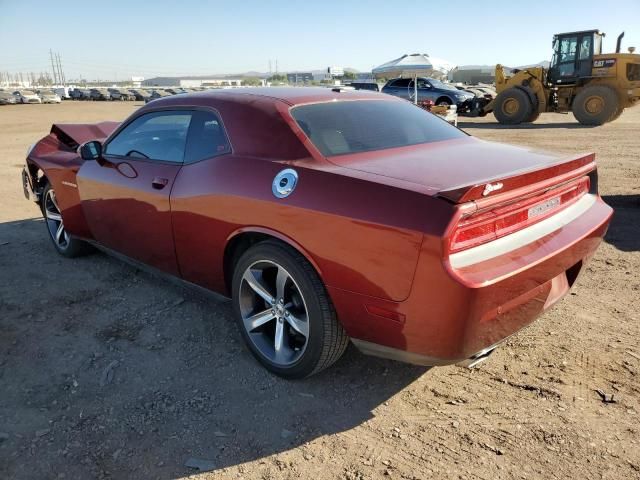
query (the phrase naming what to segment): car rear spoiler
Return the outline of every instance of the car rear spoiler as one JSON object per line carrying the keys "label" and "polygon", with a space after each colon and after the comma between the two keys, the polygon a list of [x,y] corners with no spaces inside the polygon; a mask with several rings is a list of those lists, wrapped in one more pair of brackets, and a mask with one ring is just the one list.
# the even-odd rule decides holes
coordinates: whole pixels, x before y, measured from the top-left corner
{"label": "car rear spoiler", "polygon": [[107,121],[93,124],[53,124],[50,133],[56,137],[62,143],[73,150],[77,149],[80,144],[90,140],[102,140],[109,136],[120,124],[119,122]]}
{"label": "car rear spoiler", "polygon": [[490,179],[482,183],[457,187],[444,191],[440,191],[437,196],[457,204],[489,198],[499,194],[503,197],[515,197],[533,189],[530,187],[535,184],[535,190],[539,190],[566,182],[574,178],[588,174],[596,169],[595,154],[590,153],[573,159],[531,171],[523,172],[509,177]]}

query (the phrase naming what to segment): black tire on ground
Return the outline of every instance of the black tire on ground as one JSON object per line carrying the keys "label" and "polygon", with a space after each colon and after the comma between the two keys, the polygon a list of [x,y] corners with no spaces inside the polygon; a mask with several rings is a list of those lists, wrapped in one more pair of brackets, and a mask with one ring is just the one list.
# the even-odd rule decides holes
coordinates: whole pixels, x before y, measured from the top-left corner
{"label": "black tire on ground", "polygon": [[[55,192],[49,183],[47,184],[43,191],[41,202],[41,209],[44,219],[45,226],[48,236],[52,242],[55,249],[59,254],[68,258],[72,258],[86,255],[94,252],[93,246],[67,233],[64,229],[63,221],[59,209],[55,200]],[[57,228],[62,224],[62,234],[57,240]],[[56,214],[60,217],[60,221],[50,219],[51,213]],[[51,200],[52,194],[54,199]]]}
{"label": "black tire on ground", "polygon": [[624,111],[624,108],[619,108],[617,112],[611,117],[609,121],[612,122],[616,120],[621,116]]}
{"label": "black tire on ground", "polygon": [[533,110],[533,106],[529,97],[525,91],[512,87],[502,92],[496,97],[494,109],[494,115],[499,123],[513,125],[525,122],[531,117]]}
{"label": "black tire on ground", "polygon": [[525,122],[528,123],[533,123],[539,118],[541,113],[538,111],[534,111],[531,115]]}
{"label": "black tire on ground", "polygon": [[586,87],[577,94],[573,101],[572,108],[575,117],[582,125],[601,125],[612,120],[619,109],[619,101],[615,91],[611,88],[606,86],[596,85]]}
{"label": "black tire on ground", "polygon": [[436,103],[437,106],[450,106],[454,103],[450,99],[446,97],[442,97],[437,100]]}
{"label": "black tire on ground", "polygon": [[[247,346],[256,359],[268,370],[282,377],[290,379],[298,379],[310,376],[330,366],[340,358],[348,345],[349,338],[337,318],[334,307],[322,282],[314,268],[299,252],[285,244],[274,240],[269,240],[257,244],[248,249],[238,260],[235,265],[232,283],[233,313],[242,336]],[[243,277],[249,268],[261,262],[272,262],[284,268],[296,285],[306,308],[306,316],[308,320],[308,336],[300,357],[291,364],[281,365],[261,352],[248,332],[243,319],[241,303],[241,287],[246,288],[243,284]]]}

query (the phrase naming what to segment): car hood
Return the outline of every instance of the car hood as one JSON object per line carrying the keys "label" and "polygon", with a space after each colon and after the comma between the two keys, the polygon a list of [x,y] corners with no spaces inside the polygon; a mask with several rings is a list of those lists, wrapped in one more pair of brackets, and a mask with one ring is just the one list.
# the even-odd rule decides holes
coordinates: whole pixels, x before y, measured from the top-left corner
{"label": "car hood", "polygon": [[525,178],[532,179],[525,174],[536,172],[536,180],[552,177],[568,170],[593,162],[593,154],[574,156],[568,158],[528,148],[490,142],[470,137],[466,138],[371,152],[329,157],[330,162],[341,167],[419,185],[430,194],[443,196],[453,201],[468,200],[470,191],[497,181],[503,182],[503,191],[521,186]]}
{"label": "car hood", "polygon": [[73,149],[85,142],[92,140],[103,140],[111,134],[121,123],[113,121],[106,121],[104,122],[89,124],[54,124],[51,129],[51,133],[58,137],[61,142]]}

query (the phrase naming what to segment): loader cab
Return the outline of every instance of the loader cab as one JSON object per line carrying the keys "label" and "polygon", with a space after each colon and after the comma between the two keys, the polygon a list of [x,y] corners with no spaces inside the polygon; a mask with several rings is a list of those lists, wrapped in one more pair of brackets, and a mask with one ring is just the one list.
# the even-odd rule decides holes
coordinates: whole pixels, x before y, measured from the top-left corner
{"label": "loader cab", "polygon": [[548,81],[553,85],[578,84],[583,79],[591,77],[592,71],[593,55],[601,55],[602,47],[602,39],[605,35],[597,30],[591,30],[587,31],[573,32],[554,35],[553,41],[553,55],[548,73]]}

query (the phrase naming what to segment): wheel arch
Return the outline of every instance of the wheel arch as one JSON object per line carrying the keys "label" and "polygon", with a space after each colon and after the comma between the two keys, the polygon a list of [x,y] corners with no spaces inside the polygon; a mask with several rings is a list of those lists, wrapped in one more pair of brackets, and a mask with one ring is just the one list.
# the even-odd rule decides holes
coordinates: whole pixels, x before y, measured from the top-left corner
{"label": "wheel arch", "polygon": [[50,181],[46,172],[44,168],[37,163],[27,157],[26,164],[26,169],[32,183],[33,190],[38,194],[38,204],[40,201],[40,196],[45,187]]}
{"label": "wheel arch", "polygon": [[441,94],[443,95],[438,96],[435,102],[436,105],[438,105],[438,102],[444,100],[448,101],[450,105],[455,105],[456,103],[452,98],[445,94]]}
{"label": "wheel arch", "polygon": [[257,243],[269,240],[274,240],[284,244],[294,249],[302,255],[312,266],[316,271],[322,282],[326,285],[321,269],[310,253],[303,248],[299,243],[282,233],[268,228],[255,226],[257,227],[244,227],[236,230],[229,235],[227,239],[223,255],[223,270],[225,290],[229,297],[231,296],[231,286],[233,275],[233,267],[242,254]]}

